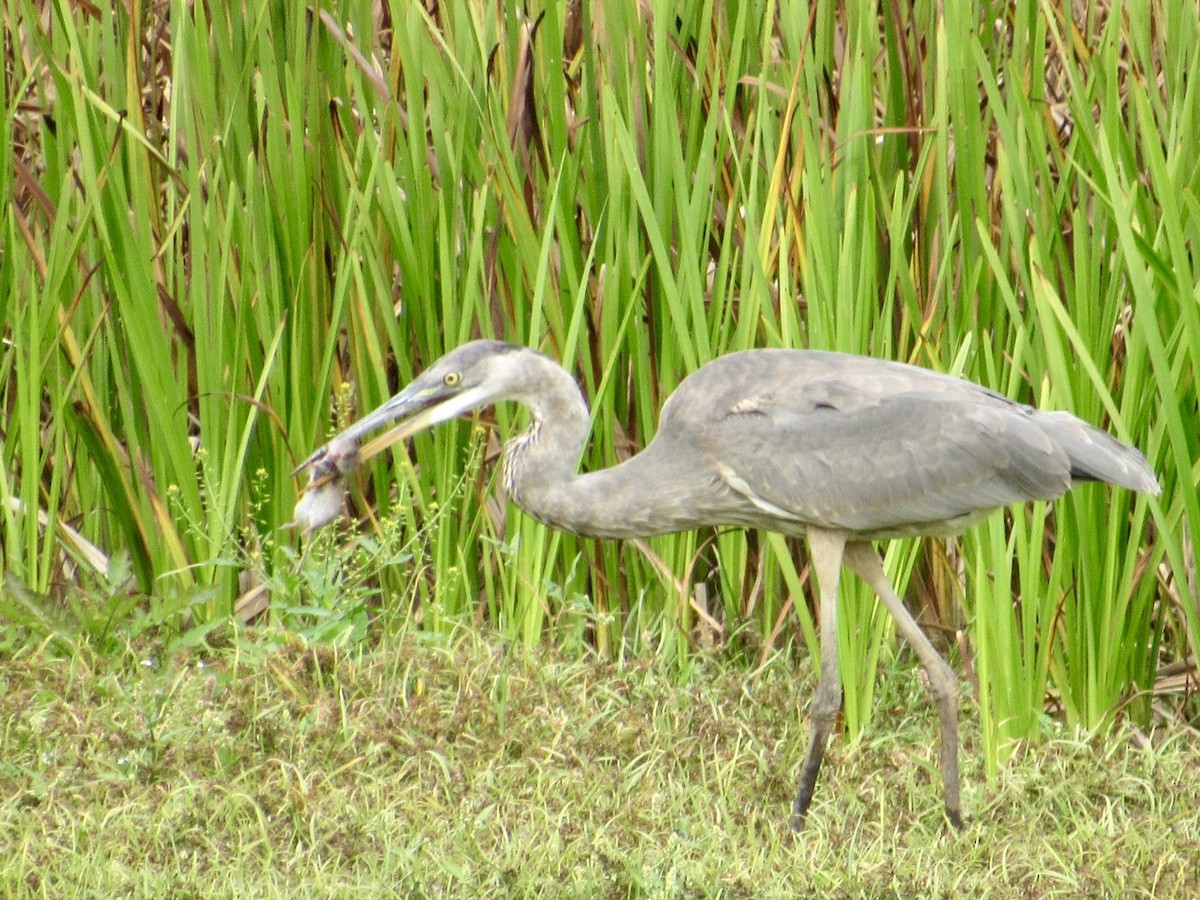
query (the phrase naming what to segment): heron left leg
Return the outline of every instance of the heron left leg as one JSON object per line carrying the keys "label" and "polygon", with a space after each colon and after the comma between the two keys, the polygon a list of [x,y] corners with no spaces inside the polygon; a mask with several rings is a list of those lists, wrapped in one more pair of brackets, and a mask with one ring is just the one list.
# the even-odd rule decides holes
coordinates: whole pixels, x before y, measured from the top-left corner
{"label": "heron left leg", "polygon": [[820,632],[821,672],[811,708],[812,729],[809,748],[802,770],[790,823],[793,831],[801,830],[810,804],[826,746],[842,703],[842,693],[837,657],[837,596],[843,553],[846,543],[846,534],[810,527],[807,538],[812,566],[816,573],[820,595]]}
{"label": "heron left leg", "polygon": [[955,828],[962,828],[959,788],[958,761],[958,683],[953,671],[936,650],[896,593],[887,578],[878,552],[868,542],[851,542],[846,546],[844,557],[846,564],[872,587],[896,621],[898,630],[915,650],[929,678],[931,691],[940,716],[940,764],[943,780],[946,817]]}

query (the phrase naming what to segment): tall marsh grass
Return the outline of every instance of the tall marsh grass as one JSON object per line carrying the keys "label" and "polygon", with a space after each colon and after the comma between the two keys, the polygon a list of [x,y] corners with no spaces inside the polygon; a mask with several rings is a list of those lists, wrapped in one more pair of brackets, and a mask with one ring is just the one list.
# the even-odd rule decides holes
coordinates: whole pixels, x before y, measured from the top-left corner
{"label": "tall marsh grass", "polygon": [[[714,645],[756,661],[795,643],[815,652],[810,580],[801,547],[778,536],[710,532],[615,544],[554,533],[505,507],[491,480],[498,439],[519,424],[516,409],[445,427],[364,471],[352,494],[352,523],[312,541],[285,529],[297,494],[293,465],[347,417],[375,406],[445,349],[480,334],[539,346],[575,371],[595,407],[588,467],[612,464],[648,441],[663,399],[690,370],[723,352],[751,346],[814,346],[904,360],[975,379],[1022,401],[1070,410],[1145,449],[1164,485],[1158,501],[1088,485],[1051,507],[1036,504],[997,514],[958,542],[899,543],[888,550],[888,570],[977,687],[992,766],[1015,740],[1038,734],[1047,705],[1073,728],[1101,729],[1119,714],[1195,718],[1198,599],[1192,536],[1200,530],[1196,374],[1200,358],[1200,298],[1193,251],[1200,243],[1200,23],[1194,3],[766,3],[559,3],[409,2],[79,4],[4,0],[5,107],[0,234],[0,515],[5,645],[75,632],[116,640],[153,627],[191,640],[232,617],[270,616],[322,639],[359,640],[411,616],[435,631],[484,620],[508,637],[622,652],[654,647],[672,665]],[[869,719],[878,657],[892,652],[891,627],[864,587],[847,578],[843,665],[848,730],[856,735]]]}

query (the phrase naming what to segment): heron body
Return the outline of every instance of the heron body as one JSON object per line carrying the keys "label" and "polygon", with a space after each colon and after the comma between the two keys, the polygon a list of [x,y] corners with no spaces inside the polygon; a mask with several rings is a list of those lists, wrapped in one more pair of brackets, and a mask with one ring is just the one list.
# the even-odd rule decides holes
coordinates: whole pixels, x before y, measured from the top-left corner
{"label": "heron body", "polygon": [[617,466],[588,473],[578,472],[589,429],[588,407],[576,382],[558,363],[527,347],[480,340],[457,348],[432,365],[406,388],[319,449],[302,465],[318,473],[340,471],[359,438],[378,427],[409,416],[405,436],[496,401],[514,401],[530,408],[530,426],[504,446],[501,478],[515,504],[547,525],[602,539],[642,537],[710,526],[757,528],[806,537],[821,596],[821,674],[812,709],[813,733],[793,811],[793,828],[802,825],[842,696],[836,662],[837,585],[843,563],[869,582],[926,668],[941,722],[941,762],[948,819],[960,824],[957,763],[957,681],[887,581],[872,541],[908,536],[956,534],[997,508],[1032,499],[1053,500],[1079,481],[1099,481],[1157,494],[1157,479],[1140,452],[1067,413],[1038,411],[973,383],[905,364],[834,352],[795,350],[749,350],[721,356],[685,378],[663,406],[657,434],[645,449]]}

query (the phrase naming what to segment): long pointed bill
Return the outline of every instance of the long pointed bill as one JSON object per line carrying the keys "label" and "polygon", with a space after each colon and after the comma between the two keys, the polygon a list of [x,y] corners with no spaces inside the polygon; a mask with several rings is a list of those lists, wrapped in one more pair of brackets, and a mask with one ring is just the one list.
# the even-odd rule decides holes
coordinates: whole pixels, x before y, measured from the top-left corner
{"label": "long pointed bill", "polygon": [[[418,379],[405,389],[344,430],[318,449],[299,465],[293,475],[312,467],[319,476],[327,476],[354,468],[362,461],[370,458],[398,442],[467,411],[484,405],[491,400],[490,393],[477,386],[457,393],[440,382],[428,386]],[[413,416],[371,441],[356,452],[358,440],[364,435],[381,426],[410,415]]]}
{"label": "long pointed bill", "polygon": [[[298,467],[293,474],[309,469],[310,477],[295,508],[293,521],[288,525],[310,534],[342,514],[344,505],[345,475],[366,460],[398,442],[471,409],[484,405],[492,399],[489,393],[478,387],[459,392],[439,381],[431,383],[419,378],[405,389],[321,446]],[[378,427],[411,414],[411,417],[359,448],[358,439]]]}

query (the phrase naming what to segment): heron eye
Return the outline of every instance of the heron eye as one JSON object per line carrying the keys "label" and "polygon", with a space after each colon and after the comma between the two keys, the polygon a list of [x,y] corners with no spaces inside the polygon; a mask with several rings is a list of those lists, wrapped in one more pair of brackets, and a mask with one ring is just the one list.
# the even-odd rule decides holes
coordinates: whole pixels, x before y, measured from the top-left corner
{"label": "heron eye", "polygon": [[449,372],[444,376],[443,381],[447,387],[457,387],[461,381],[461,375],[457,372]]}

